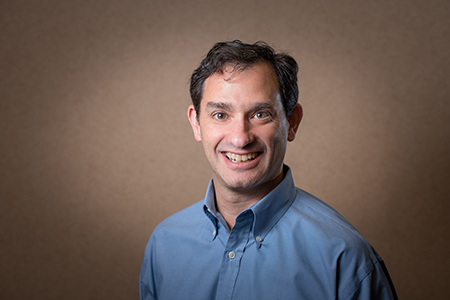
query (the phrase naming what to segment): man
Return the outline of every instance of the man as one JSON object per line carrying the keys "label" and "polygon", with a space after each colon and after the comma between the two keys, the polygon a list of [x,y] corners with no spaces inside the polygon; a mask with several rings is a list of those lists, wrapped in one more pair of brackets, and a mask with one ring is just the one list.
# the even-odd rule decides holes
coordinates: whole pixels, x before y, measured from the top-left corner
{"label": "man", "polygon": [[264,43],[248,44],[235,41],[216,44],[191,76],[191,95],[193,104],[188,108],[188,116],[196,140],[202,142],[205,154],[212,169],[212,178],[203,200],[173,215],[156,227],[146,248],[140,275],[140,299],[187,299],[192,300],[233,299],[398,299],[384,263],[367,241],[337,212],[319,199],[295,187],[289,167],[283,164],[287,143],[294,140],[302,115],[302,108],[297,102],[298,95],[297,78],[298,67],[294,59],[287,54],[277,54]]}

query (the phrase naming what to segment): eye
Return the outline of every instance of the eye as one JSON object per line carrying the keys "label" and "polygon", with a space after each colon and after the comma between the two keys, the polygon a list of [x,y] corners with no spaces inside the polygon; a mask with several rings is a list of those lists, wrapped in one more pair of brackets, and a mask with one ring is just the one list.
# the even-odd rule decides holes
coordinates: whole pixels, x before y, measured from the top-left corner
{"label": "eye", "polygon": [[267,112],[263,111],[259,112],[258,112],[253,116],[257,119],[264,119],[270,116],[271,115]]}
{"label": "eye", "polygon": [[218,113],[214,113],[213,116],[215,119],[220,120],[224,120],[228,117],[227,116],[225,113],[217,112]]}

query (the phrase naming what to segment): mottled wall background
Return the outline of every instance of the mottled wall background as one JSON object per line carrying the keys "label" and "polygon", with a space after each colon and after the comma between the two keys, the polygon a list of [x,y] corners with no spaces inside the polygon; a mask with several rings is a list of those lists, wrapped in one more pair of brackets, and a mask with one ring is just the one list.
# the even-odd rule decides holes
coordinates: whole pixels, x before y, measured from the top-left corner
{"label": "mottled wall background", "polygon": [[210,174],[201,146],[194,141],[185,113],[189,104],[188,81],[191,72],[214,42],[230,39],[249,41],[266,40],[277,49],[290,51],[300,65],[301,101],[305,114],[297,139],[290,144],[286,161],[292,168],[298,186],[318,196],[336,208],[357,227],[385,259],[401,299],[450,299],[449,275],[450,122],[450,1],[416,1],[266,1],[189,1],[101,0],[89,1],[24,0],[0,2],[0,299],[137,299],[139,269],[145,245],[154,227],[164,218],[203,197]]}

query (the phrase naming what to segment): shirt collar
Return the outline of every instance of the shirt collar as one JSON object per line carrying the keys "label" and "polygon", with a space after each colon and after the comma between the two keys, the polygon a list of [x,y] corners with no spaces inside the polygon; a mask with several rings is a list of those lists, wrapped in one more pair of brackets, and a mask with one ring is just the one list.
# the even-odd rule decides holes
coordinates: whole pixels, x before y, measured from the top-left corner
{"label": "shirt collar", "polygon": [[[296,195],[296,190],[290,168],[286,165],[284,165],[283,170],[285,176],[282,182],[263,198],[255,204],[244,211],[240,214],[247,212],[248,210],[252,211],[254,215],[253,228],[253,233],[255,241],[259,248],[263,242],[266,235],[280,219],[292,204]],[[218,221],[222,221],[223,218],[217,211],[215,203],[215,192],[212,178],[207,189],[204,201],[204,209],[205,213],[212,222],[215,228],[215,232],[217,233]]]}

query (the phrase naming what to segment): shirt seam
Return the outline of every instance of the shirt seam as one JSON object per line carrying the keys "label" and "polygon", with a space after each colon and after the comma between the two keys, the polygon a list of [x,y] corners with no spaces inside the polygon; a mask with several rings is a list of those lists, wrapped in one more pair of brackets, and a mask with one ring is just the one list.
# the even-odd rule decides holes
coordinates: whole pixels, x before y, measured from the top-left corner
{"label": "shirt seam", "polygon": [[[342,292],[343,294],[347,292],[345,291],[350,288],[352,283],[357,279],[358,281],[359,275],[360,273],[364,274],[364,272],[368,272],[364,275],[363,275],[361,279],[356,283],[351,291],[346,294],[345,299],[350,299],[350,298],[361,285],[364,280],[373,272],[375,268],[375,264],[379,263],[377,260],[375,263],[371,262],[368,262],[364,268],[357,273],[351,282],[347,284],[347,285]],[[367,267],[369,269],[366,271]]]}

